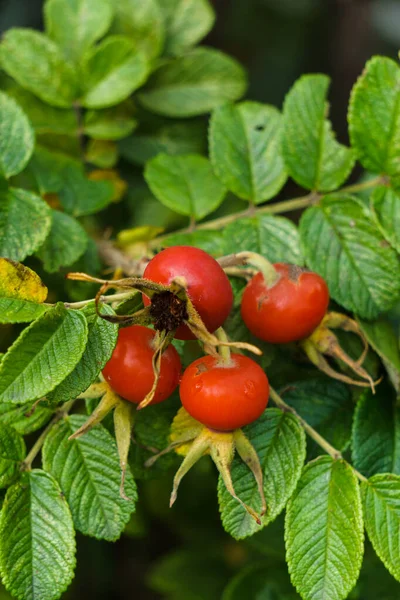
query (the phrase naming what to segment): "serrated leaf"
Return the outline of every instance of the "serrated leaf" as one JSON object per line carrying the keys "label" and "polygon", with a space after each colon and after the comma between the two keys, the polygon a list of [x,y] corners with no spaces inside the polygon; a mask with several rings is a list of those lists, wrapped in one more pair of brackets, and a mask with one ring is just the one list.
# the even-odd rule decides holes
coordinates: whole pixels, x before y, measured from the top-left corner
{"label": "serrated leaf", "polygon": [[0,323],[4,324],[7,323],[27,323],[33,321],[48,310],[49,306],[15,298],[8,298],[0,297]]}
{"label": "serrated leaf", "polygon": [[283,186],[287,178],[286,168],[281,154],[281,116],[278,110],[271,106],[254,102],[243,102],[237,105],[226,105],[215,110],[211,116],[209,137],[211,162],[217,175],[230,191],[242,198],[258,204],[275,196]]}
{"label": "serrated leaf", "polygon": [[34,301],[39,303],[44,302],[48,294],[48,290],[39,277],[34,271],[22,264],[9,259],[0,257],[0,296],[21,300]]}
{"label": "serrated leaf", "polygon": [[134,44],[129,38],[122,36],[109,36],[92,50],[88,52],[82,67],[83,71],[85,92],[82,101],[83,106],[90,108],[103,108],[115,105],[124,100],[136,89],[142,85],[147,78],[149,67],[145,54],[136,50]]}
{"label": "serrated leaf", "polygon": [[203,47],[191,51],[183,56],[167,62],[158,68],[150,78],[139,97],[141,104],[151,112],[170,117],[187,117],[201,115],[228,101],[234,101],[240,98],[245,92],[247,85],[246,75],[241,65],[233,59],[217,50]]}
{"label": "serrated leaf", "polygon": [[52,308],[25,329],[9,349],[0,364],[0,401],[20,404],[38,399],[54,389],[73,369],[81,357],[86,346],[87,334],[87,325],[85,317],[77,311],[65,309],[61,303]]}
{"label": "serrated leaf", "polygon": [[371,391],[364,392],[356,407],[352,436],[352,462],[355,468],[367,477],[380,473],[392,472],[400,475],[400,457],[397,450],[400,442],[400,409],[396,405],[394,392],[389,385],[382,383],[377,388],[375,396]]}
{"label": "serrated leaf", "polygon": [[45,470],[49,471],[58,482],[69,503],[76,528],[83,533],[97,538],[113,541],[119,538],[134,509],[137,496],[136,487],[130,471],[126,472],[125,492],[131,500],[127,501],[120,496],[120,486],[121,474],[118,455],[115,441],[105,428],[100,425],[95,427],[77,439],[69,441],[68,437],[87,421],[84,415],[73,415],[65,418],[52,429],[47,438],[43,450],[43,463]]}
{"label": "serrated leaf", "polygon": [[380,186],[373,190],[371,197],[371,202],[372,214],[379,229],[384,237],[399,254],[400,252],[400,196],[389,187]]}
{"label": "serrated leaf", "polygon": [[389,247],[374,225],[367,210],[361,203],[349,196],[342,194],[336,194],[322,199],[319,205],[309,208],[303,213],[300,223],[300,233],[305,255],[309,266],[327,281],[331,297],[346,308],[353,311],[363,318],[372,319],[382,312],[389,309],[400,295],[400,267],[395,251]]}
{"label": "serrated leaf", "polygon": [[294,85],[285,98],[283,113],[283,125],[282,148],[283,155],[289,174],[295,181],[306,189],[324,192],[336,190],[347,179],[354,165],[354,155],[353,151],[337,142],[331,127],[331,123],[326,119],[327,107],[326,97],[330,80],[326,75],[303,75]]}
{"label": "serrated leaf", "polygon": [[358,483],[352,468],[343,460],[335,461],[324,455],[309,463],[305,468],[296,490],[288,504],[285,523],[285,536],[288,564],[292,582],[304,600],[321,600],[325,598],[332,600],[344,600],[354,586],[359,576],[363,555],[363,525],[361,499]]}
{"label": "serrated leaf", "polygon": [[226,189],[213,172],[210,162],[205,157],[193,155],[170,156],[162,154],[157,156],[147,163],[145,170],[145,178],[151,190],[160,202],[177,213],[201,219],[215,210],[222,202],[226,193]]}
{"label": "serrated leaf", "polygon": [[25,190],[14,188],[2,189],[0,191],[0,254],[16,261],[22,261],[28,256],[34,253],[43,242],[48,234],[51,224],[51,215],[49,206],[37,195]]}
{"label": "serrated leaf", "polygon": [[[350,388],[343,383],[326,378],[322,380],[318,379],[295,382],[282,391],[286,403],[293,407],[302,418],[337,449],[341,451],[346,450],[351,438],[352,419],[354,406]],[[313,441],[308,439],[308,447],[314,458],[320,450]]]}
{"label": "serrated leaf", "polygon": [[150,58],[154,58],[161,53],[164,40],[164,24],[159,4],[156,0],[147,0],[144,2],[141,0],[119,0],[113,5],[114,13],[114,20],[112,28],[113,32],[124,35],[132,39],[136,46],[146,54]]}
{"label": "serrated leaf", "polygon": [[74,575],[75,561],[75,541],[73,525],[70,511],[57,483],[51,476],[43,471],[36,469],[24,475],[22,480],[14,485],[8,490],[0,516],[0,571],[4,585],[18,600],[57,600],[70,583]]}
{"label": "serrated leaf", "polygon": [[0,425],[10,426],[22,435],[26,435],[39,429],[50,419],[54,412],[41,404],[37,406],[33,409],[31,404],[16,406],[16,404],[0,402]]}
{"label": "serrated leaf", "polygon": [[168,54],[178,55],[198,43],[212,29],[215,19],[215,14],[213,8],[208,0],[163,0],[159,3],[163,16],[166,36],[164,48],[164,52]]}
{"label": "serrated leaf", "polygon": [[390,176],[394,187],[400,188],[400,166],[398,158],[400,150],[400,70],[396,62],[386,57],[374,56],[366,65],[351,94],[348,117],[350,140],[362,165],[371,172],[382,173]]}
{"label": "serrated leaf", "polygon": [[254,217],[240,219],[226,226],[223,231],[224,243],[224,253],[226,254],[238,252],[238,248],[248,251],[256,252],[266,257],[270,262],[286,262],[299,265],[303,265],[304,261],[300,247],[300,241],[298,231],[296,227],[292,222],[285,218],[262,214]]}
{"label": "serrated leaf", "polygon": [[374,476],[366,482],[362,482],[362,495],[365,518],[365,525],[368,535],[377,554],[391,574],[400,582],[400,553],[399,540],[400,518],[400,476],[387,473]]}
{"label": "serrated leaf", "polygon": [[33,151],[35,139],[33,130],[25,114],[14,100],[0,91],[0,173],[7,178],[22,171],[26,165]]}
{"label": "serrated leaf", "polygon": [[169,122],[158,125],[147,127],[141,125],[138,130],[131,136],[123,140],[119,144],[119,148],[122,156],[134,164],[143,165],[149,160],[162,153],[170,155],[189,154],[205,154],[207,145],[206,142],[206,129],[204,123],[196,120],[192,120],[185,122]]}
{"label": "serrated leaf", "polygon": [[137,121],[133,116],[134,109],[128,101],[117,106],[105,109],[86,111],[84,118],[84,130],[87,135],[94,139],[105,140],[119,140],[131,134],[137,125]]}
{"label": "serrated leaf", "polygon": [[2,68],[24,88],[30,91],[45,102],[56,107],[67,108],[71,106],[77,95],[77,78],[76,73],[72,66],[64,60],[61,51],[55,43],[40,32],[24,28],[11,28],[4,34],[0,47],[0,61]]}
{"label": "serrated leaf", "polygon": [[26,451],[24,439],[22,437],[16,430],[3,424],[0,424],[0,488],[8,487],[13,480],[20,474],[20,463],[25,457]]}
{"label": "serrated leaf", "polygon": [[52,273],[57,271],[62,267],[68,266],[75,262],[84,252],[86,248],[88,238],[86,233],[82,226],[72,217],[56,210],[51,210],[52,222],[50,231],[44,243],[38,250],[36,254],[43,262],[46,271]]}
{"label": "serrated leaf", "polygon": [[110,27],[113,15],[110,0],[46,0],[44,7],[44,16],[47,35],[56,42],[63,51],[66,58],[76,62],[93,44],[105,34]]}
{"label": "serrated leaf", "polygon": [[[88,337],[86,347],[84,353],[72,372],[47,396],[47,400],[53,403],[57,403],[64,402],[77,397],[80,393],[86,390],[95,380],[99,373],[111,356],[117,340],[118,334],[118,326],[103,319],[97,315],[94,306],[89,305],[82,311],[86,318],[88,325]],[[111,315],[115,314],[111,307],[107,305],[102,305],[101,310],[101,314]]]}
{"label": "serrated leaf", "polygon": [[[283,413],[280,409],[268,408],[257,421],[244,428],[244,433],[255,449],[259,457],[264,479],[264,488],[267,507],[267,513],[262,519],[263,526],[274,520],[283,509],[295,489],[300,476],[305,458],[305,435],[297,419],[291,413]],[[260,528],[255,522],[229,494],[220,477],[218,485],[218,496],[223,526],[227,532],[237,539],[241,539],[257,532]],[[257,511],[261,510],[261,503],[255,479],[248,466],[237,456],[232,463],[231,472],[233,484],[237,494],[243,501]]]}

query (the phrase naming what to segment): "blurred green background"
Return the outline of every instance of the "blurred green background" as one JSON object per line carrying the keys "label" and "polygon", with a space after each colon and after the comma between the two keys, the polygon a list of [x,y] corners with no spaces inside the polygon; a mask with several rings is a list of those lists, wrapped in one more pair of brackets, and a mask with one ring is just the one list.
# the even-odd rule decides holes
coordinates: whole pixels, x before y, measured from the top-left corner
{"label": "blurred green background", "polygon": [[[245,543],[237,543],[224,533],[219,521],[216,498],[216,475],[209,459],[203,459],[184,481],[177,502],[172,510],[167,509],[173,470],[158,479],[139,482],[140,501],[139,510],[121,540],[113,545],[78,536],[77,574],[74,583],[64,596],[66,600],[92,597],[98,600],[154,600],[162,598],[172,600],[285,600],[298,597],[290,587],[285,565],[281,519]],[[367,59],[374,54],[382,54],[396,58],[400,44],[400,0],[212,0],[218,16],[216,26],[204,43],[221,49],[239,59],[248,69],[250,81],[248,98],[280,106],[287,91],[296,78],[305,72],[322,72],[331,75],[331,118],[340,141],[347,142],[346,110],[350,90]],[[399,600],[399,586],[384,569],[367,545],[363,574],[351,599]],[[42,0],[0,0],[0,26],[1,32],[15,25],[42,29]],[[0,592],[0,600],[9,598],[4,592]]]}

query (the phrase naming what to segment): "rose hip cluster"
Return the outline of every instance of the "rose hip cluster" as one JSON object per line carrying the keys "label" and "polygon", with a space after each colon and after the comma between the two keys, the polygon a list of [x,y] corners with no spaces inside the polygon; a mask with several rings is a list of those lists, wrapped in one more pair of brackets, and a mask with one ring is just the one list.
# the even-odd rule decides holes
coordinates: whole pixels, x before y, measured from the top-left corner
{"label": "rose hip cluster", "polygon": [[[206,355],[194,361],[181,376],[181,363],[177,350],[170,344],[162,354],[159,378],[151,405],[158,403],[169,397],[179,384],[182,405],[193,418],[210,429],[220,431],[233,431],[255,421],[264,411],[268,403],[269,385],[267,376],[255,361],[241,354],[227,352],[220,355]],[[255,275],[244,290],[241,306],[241,315],[246,325],[255,336],[270,343],[285,343],[303,339],[310,335],[324,318],[329,302],[328,288],[321,276],[292,265],[274,264],[275,282],[268,284],[261,271]],[[205,252],[194,247],[178,246],[161,251],[150,261],[144,273],[144,279],[169,286],[177,277],[184,279],[188,296],[208,331],[212,333],[222,326],[232,309],[233,293],[228,277],[217,261]],[[103,370],[104,378],[115,392],[128,401],[139,404],[154,384],[153,358],[157,332],[140,324],[120,329],[117,345],[111,358]],[[184,324],[179,324],[175,332],[175,339],[185,340],[196,339],[194,333]],[[165,323],[174,318],[174,304],[169,302]],[[143,296],[145,307],[155,301]],[[181,304],[177,304],[181,317],[184,311]]]}

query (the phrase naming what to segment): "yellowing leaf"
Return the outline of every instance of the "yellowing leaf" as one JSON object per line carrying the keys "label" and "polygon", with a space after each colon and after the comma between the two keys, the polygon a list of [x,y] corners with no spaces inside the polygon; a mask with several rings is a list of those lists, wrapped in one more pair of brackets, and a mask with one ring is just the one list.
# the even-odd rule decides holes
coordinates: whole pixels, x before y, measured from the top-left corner
{"label": "yellowing leaf", "polygon": [[112,198],[112,202],[119,202],[124,195],[127,189],[127,185],[126,181],[122,179],[116,171],[111,169],[96,169],[91,172],[88,176],[89,179],[93,181],[110,181],[114,188],[114,194]]}
{"label": "yellowing leaf", "polygon": [[122,248],[127,246],[138,242],[149,241],[153,239],[162,232],[165,228],[148,225],[144,225],[137,227],[120,231],[117,236],[118,244]]}
{"label": "yellowing leaf", "polygon": [[5,296],[9,298],[16,298],[29,301],[44,302],[48,292],[47,288],[36,273],[22,264],[9,259],[0,257],[0,296]]}

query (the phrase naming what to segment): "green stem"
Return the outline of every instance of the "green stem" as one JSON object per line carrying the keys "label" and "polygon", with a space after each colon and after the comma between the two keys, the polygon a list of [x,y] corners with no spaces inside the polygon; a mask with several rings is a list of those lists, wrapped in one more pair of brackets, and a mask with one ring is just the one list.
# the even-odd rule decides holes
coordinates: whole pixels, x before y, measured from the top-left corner
{"label": "green stem", "polygon": [[[222,361],[225,365],[229,365],[231,361],[231,354],[230,347],[225,345],[218,346],[218,351],[222,359]],[[215,331],[215,336],[222,342],[229,342],[228,337],[222,326]]]}
{"label": "green stem", "polygon": [[[341,452],[335,448],[313,428],[296,412],[296,410],[286,403],[284,401],[273,388],[270,388],[270,396],[274,403],[282,410],[286,412],[289,412],[295,416],[307,434],[329,455],[335,460],[342,459]],[[352,467],[355,474],[360,481],[367,481],[367,479],[353,467]]]}
{"label": "green stem", "polygon": [[33,462],[36,457],[40,451],[43,445],[48,434],[55,424],[68,414],[69,411],[72,407],[76,400],[74,399],[65,403],[61,408],[57,410],[53,418],[43,431],[34,444],[25,459],[21,464],[21,470],[26,471],[30,470]]}
{"label": "green stem", "polygon": [[[115,294],[108,296],[100,296],[99,302],[103,303],[110,304],[117,301],[122,301],[135,295],[135,291],[131,291],[127,292],[123,292]],[[78,309],[82,308],[95,301],[95,299],[89,299],[84,301],[74,302],[65,302],[64,304],[65,308]]]}
{"label": "green stem", "polygon": [[339,191],[342,193],[355,193],[376,187],[376,186],[385,184],[387,182],[383,176],[379,176],[357,184],[351,185],[344,187]]}

